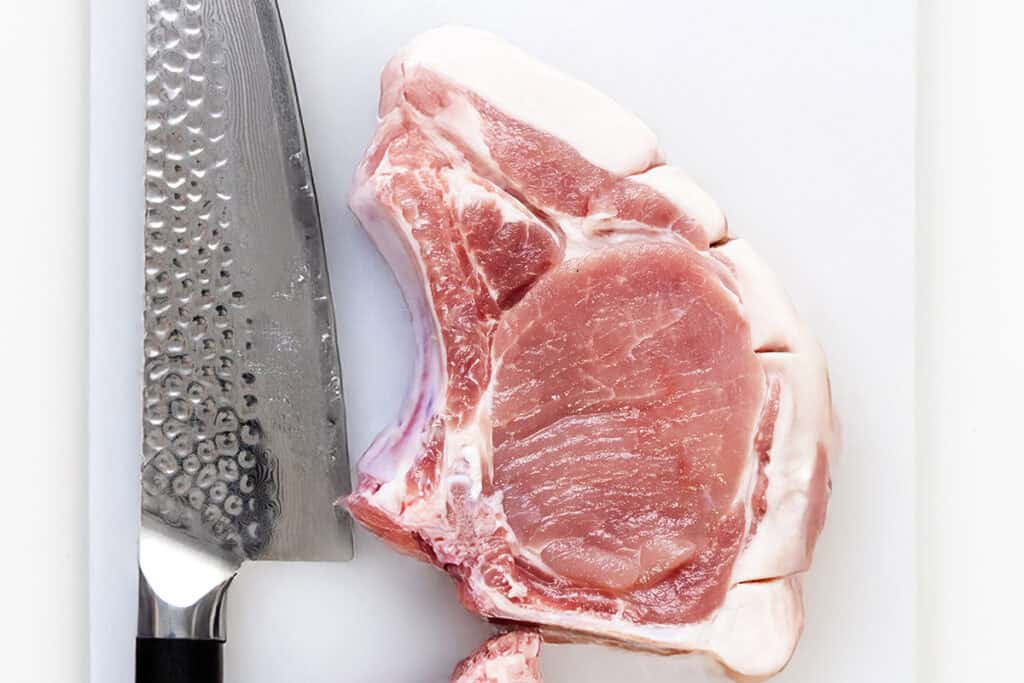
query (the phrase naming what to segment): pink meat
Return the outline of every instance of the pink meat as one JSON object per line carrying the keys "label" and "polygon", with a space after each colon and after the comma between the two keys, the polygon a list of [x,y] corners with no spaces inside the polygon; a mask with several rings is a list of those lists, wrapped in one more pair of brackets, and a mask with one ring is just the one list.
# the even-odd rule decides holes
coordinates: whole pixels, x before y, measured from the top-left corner
{"label": "pink meat", "polygon": [[750,345],[749,331],[735,298],[715,280],[721,276],[700,253],[684,245],[629,242],[565,263],[538,283],[500,325],[492,348],[501,368],[495,377],[492,416],[495,488],[503,493],[505,514],[520,543],[539,555],[554,573],[601,595],[610,591],[628,595],[634,618],[647,621],[692,621],[704,617],[721,602],[729,570],[743,533],[743,511],[736,504],[748,456],[750,433],[763,399],[764,375]]}
{"label": "pink meat", "polygon": [[451,677],[451,683],[542,683],[538,660],[540,645],[540,636],[531,632],[513,631],[493,638],[485,643],[470,656],[457,665]]}
{"label": "pink meat", "polygon": [[800,582],[825,519],[834,431],[824,356],[790,306],[776,279],[744,241],[727,236],[725,218],[712,199],[678,168],[666,165],[650,130],[603,95],[533,60],[489,34],[465,29],[438,29],[417,38],[384,70],[379,129],[357,174],[351,205],[396,272],[420,339],[420,354],[409,400],[397,425],[381,434],[361,460],[358,490],[345,502],[356,518],[397,548],[443,567],[457,582],[466,607],[492,619],[532,624],[560,638],[594,639],[663,652],[702,652],[748,678],[773,674],[789,659],[802,627]]}

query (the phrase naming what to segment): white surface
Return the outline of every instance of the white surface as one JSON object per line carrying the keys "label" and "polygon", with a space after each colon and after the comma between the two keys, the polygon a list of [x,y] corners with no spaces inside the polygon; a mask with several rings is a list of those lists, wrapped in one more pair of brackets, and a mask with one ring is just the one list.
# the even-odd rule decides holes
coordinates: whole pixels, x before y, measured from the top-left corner
{"label": "white surface", "polygon": [[141,192],[132,192],[144,176],[143,128],[137,123],[144,119],[144,96],[137,83],[144,83],[145,3],[132,0],[97,0],[91,3],[92,40],[91,45],[89,295],[89,616],[90,647],[89,680],[93,683],[130,683],[134,676],[134,635],[137,610],[137,548],[139,496],[138,480],[142,431],[141,383],[143,359],[140,352],[142,335],[143,230],[144,200]]}
{"label": "white surface", "polygon": [[[5,65],[0,108],[4,161],[0,166],[0,185],[2,245],[0,249],[0,378],[0,433],[2,437],[2,539],[0,545],[0,680],[17,683],[77,683],[86,665],[86,535],[85,358],[86,292],[82,285],[86,268],[85,241],[86,182],[87,13],[83,4],[32,3],[5,6],[0,28],[0,63]],[[48,42],[61,45],[61,50],[40,50],[35,28],[46,25]]]}
{"label": "white surface", "polygon": [[[345,3],[282,0],[319,190],[339,314],[352,452],[357,455],[398,409],[411,364],[411,335],[391,277],[344,205],[350,176],[373,129],[379,71],[393,52],[418,31],[452,20],[495,30],[539,57],[595,85],[638,114],[657,132],[669,159],[689,171],[726,209],[732,231],[748,238],[775,268],[830,355],[837,405],[844,420],[846,451],[834,474],[835,494],[813,572],[807,582],[807,629],[793,661],[779,682],[909,681],[913,675],[913,110],[913,7],[910,0],[845,3],[676,2],[586,3],[525,2]],[[141,137],[124,134],[141,120],[141,2],[96,0],[93,7],[96,35],[93,69],[101,96],[94,99],[93,236],[93,251],[92,580],[93,682],[130,682],[135,599],[133,530],[136,524],[138,317],[127,314],[141,302],[141,200],[124,196],[141,172]],[[438,571],[395,555],[361,533],[356,562],[345,566],[256,564],[245,569],[231,592],[227,683],[373,681],[430,683],[443,680],[455,661],[472,650],[487,630],[456,606],[450,583]],[[696,664],[590,647],[546,647],[542,659],[549,683],[695,680],[683,674]]]}
{"label": "white surface", "polygon": [[1024,90],[1016,86],[1024,57],[1019,27],[1024,26],[1024,3],[1007,3],[1000,0],[922,2],[919,171],[918,334],[918,382],[919,485],[926,495],[919,500],[919,675],[921,683],[999,683],[1020,679],[1020,616],[1024,607],[1024,583],[1021,579],[1020,515],[1024,460],[1020,434],[1024,364],[1020,343],[1024,336],[1024,263],[1024,233],[1020,202],[1024,146]]}

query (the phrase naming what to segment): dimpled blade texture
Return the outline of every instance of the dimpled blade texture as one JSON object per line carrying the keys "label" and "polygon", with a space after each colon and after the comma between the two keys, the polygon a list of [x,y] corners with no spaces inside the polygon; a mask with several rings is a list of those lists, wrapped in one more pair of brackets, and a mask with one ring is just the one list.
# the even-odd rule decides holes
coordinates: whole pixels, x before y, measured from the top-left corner
{"label": "dimpled blade texture", "polygon": [[332,503],[350,490],[341,379],[331,299],[315,193],[285,44],[276,5],[272,0],[148,0],[146,90],[145,345],[142,505],[146,526],[219,555],[244,559],[342,560],[352,557],[350,521]]}

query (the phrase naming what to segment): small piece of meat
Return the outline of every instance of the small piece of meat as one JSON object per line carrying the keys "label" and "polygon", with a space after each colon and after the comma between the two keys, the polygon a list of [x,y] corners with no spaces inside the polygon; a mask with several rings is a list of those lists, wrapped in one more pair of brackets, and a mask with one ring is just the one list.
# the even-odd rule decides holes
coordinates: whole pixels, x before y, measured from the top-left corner
{"label": "small piece of meat", "polygon": [[541,641],[539,636],[534,632],[513,631],[493,638],[482,645],[470,656],[457,665],[451,677],[451,683],[542,683],[538,659]]}
{"label": "small piece of meat", "polygon": [[466,607],[497,622],[527,624],[563,639],[594,640],[665,653],[703,652],[747,679],[771,675],[787,663],[803,627],[800,575],[807,570],[825,517],[830,488],[829,463],[836,441],[824,354],[791,307],[776,278],[744,240],[729,236],[725,216],[711,197],[682,170],[667,164],[650,129],[603,94],[542,64],[486,32],[446,27],[418,36],[383,72],[379,127],[355,179],[350,205],[395,272],[409,307],[420,350],[410,396],[397,424],[380,434],[360,462],[359,485],[345,503],[356,518],[399,550],[442,567],[456,582]]}

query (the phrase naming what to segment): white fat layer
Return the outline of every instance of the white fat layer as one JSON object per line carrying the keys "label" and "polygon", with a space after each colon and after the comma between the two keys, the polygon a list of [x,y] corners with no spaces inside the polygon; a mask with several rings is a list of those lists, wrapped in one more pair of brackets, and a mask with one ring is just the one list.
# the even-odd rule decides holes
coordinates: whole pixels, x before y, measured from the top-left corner
{"label": "white fat layer", "polygon": [[516,661],[508,661],[504,658],[499,661],[489,660],[484,665],[484,674],[487,681],[498,681],[505,682],[513,680],[513,676],[517,676],[519,671],[524,665],[521,658],[515,657]]}
{"label": "white fat layer", "polygon": [[819,442],[829,455],[834,451],[836,439],[824,355],[815,339],[797,316],[777,278],[744,240],[736,239],[716,249],[734,265],[741,297],[750,323],[754,348],[778,349],[782,352],[759,353],[759,358],[768,377],[777,380],[780,386],[779,405],[766,474],[768,482],[766,493],[767,511],[756,532],[737,559],[732,578],[734,583],[788,575],[806,570],[810,563],[806,534],[809,502],[808,494],[816,466]]}
{"label": "white fat layer", "polygon": [[484,666],[486,680],[498,683],[520,683],[526,680],[525,673],[529,668],[529,663],[526,657],[519,652],[512,655],[487,660]]}
{"label": "white fat layer", "polygon": [[734,266],[751,332],[751,338],[755,349],[785,349],[797,353],[821,353],[817,343],[797,315],[777,276],[744,239],[735,239],[716,248],[719,254],[726,257]]}
{"label": "white fat layer", "polygon": [[454,207],[460,212],[474,205],[481,204],[493,205],[500,210],[503,221],[512,222],[535,220],[533,216],[517,202],[499,190],[492,187],[481,184],[479,177],[468,164],[463,164],[444,170],[443,175],[448,184],[450,195],[454,200]]}
{"label": "white fat layer", "polygon": [[410,232],[410,226],[397,219],[394,213],[383,209],[378,199],[378,184],[395,170],[386,154],[372,177],[366,177],[360,168],[349,199],[351,208],[393,270],[409,310],[415,338],[419,344],[411,389],[396,423],[380,434],[359,461],[360,472],[370,475],[383,484],[373,496],[373,504],[394,516],[402,510],[405,493],[405,476],[422,450],[422,434],[437,407],[445,402],[446,366],[436,315],[431,305],[422,259]]}
{"label": "white fat layer", "polygon": [[650,187],[680,208],[682,214],[689,217],[702,228],[710,244],[726,236],[726,223],[725,216],[715,200],[678,166],[665,165],[652,168],[643,173],[632,176],[630,179]]}
{"label": "white fat layer", "polygon": [[[472,656],[470,668],[457,679],[453,679],[452,683],[481,683],[485,680],[491,683],[526,683],[536,681],[535,666],[540,647],[539,636],[534,633],[514,632],[493,639],[478,649]],[[491,650],[492,644],[502,642],[500,649]]]}
{"label": "white fat layer", "polygon": [[805,365],[798,355],[786,353],[760,354],[765,371],[780,382],[779,404],[773,439],[765,472],[768,482],[766,493],[767,510],[756,531],[737,559],[732,576],[732,582],[749,581],[807,571],[811,562],[807,534],[810,503],[809,495],[816,467],[818,441],[830,439],[828,420],[819,415],[818,405],[828,406],[827,390],[819,375]]}
{"label": "white fat layer", "polygon": [[491,33],[463,27],[443,27],[420,34],[395,57],[405,70],[417,67],[424,67],[441,75],[457,85],[476,94],[504,113],[568,143],[590,162],[615,174],[623,176],[641,172],[662,159],[654,133],[638,118],[600,91],[545,64]]}
{"label": "white fat layer", "polygon": [[[759,464],[759,456],[756,450],[755,445],[760,423],[759,418],[753,426],[750,436],[750,445],[748,449],[743,477],[744,481],[738,486],[731,503],[732,509],[739,507],[743,508],[744,516],[744,539],[748,536],[753,525],[753,496],[755,492],[758,480]],[[766,390],[762,407],[762,411],[770,396],[769,391]]]}
{"label": "white fat layer", "polygon": [[457,93],[451,93],[449,105],[428,118],[410,108],[421,128],[430,132],[432,138],[436,140],[443,137],[435,134],[434,127],[447,132],[460,142],[473,156],[477,164],[481,165],[491,174],[500,174],[497,163],[493,160],[483,131],[481,118],[479,112],[466,97]]}
{"label": "white fat layer", "polygon": [[558,225],[565,238],[565,261],[585,256],[599,247],[591,236],[589,228],[590,219],[561,215],[557,215],[552,218]]}
{"label": "white fat layer", "polygon": [[484,586],[478,576],[475,590],[491,599],[490,617],[537,624],[551,628],[590,634],[598,638],[622,640],[653,651],[665,653],[696,652],[709,654],[733,672],[754,678],[770,676],[783,668],[792,654],[801,633],[804,619],[799,576],[793,576],[775,580],[737,585],[729,590],[721,607],[709,618],[700,622],[677,625],[655,625],[639,623],[618,616],[610,618],[572,610],[555,612],[535,609],[507,599]]}
{"label": "white fat layer", "polygon": [[488,454],[491,447],[491,439],[490,430],[484,430],[479,419],[468,420],[462,428],[450,429],[446,432],[445,449],[445,483],[448,488],[463,487],[474,500],[479,499],[482,493],[482,467],[484,462],[490,460]]}
{"label": "white fat layer", "polygon": [[659,242],[678,245],[687,244],[686,240],[675,232],[638,223],[614,220],[614,229],[608,230],[608,220],[613,217],[608,214],[595,214],[582,218],[567,216],[559,216],[554,219],[565,235],[565,260],[580,258],[610,246],[629,242],[642,241],[649,243]]}

